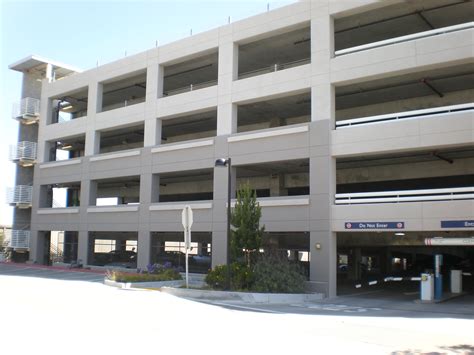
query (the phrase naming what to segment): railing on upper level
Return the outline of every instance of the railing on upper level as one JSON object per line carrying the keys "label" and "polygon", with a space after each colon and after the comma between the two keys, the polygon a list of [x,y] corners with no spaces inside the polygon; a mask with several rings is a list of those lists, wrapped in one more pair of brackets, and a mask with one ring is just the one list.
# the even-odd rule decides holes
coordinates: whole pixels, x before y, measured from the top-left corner
{"label": "railing on upper level", "polygon": [[29,124],[37,122],[39,118],[40,112],[40,100],[38,99],[28,97],[23,99],[19,102],[14,104],[13,109],[12,118],[13,118],[25,124]]}
{"label": "railing on upper level", "polygon": [[311,58],[305,58],[303,59],[285,63],[277,64],[273,64],[273,65],[258,69],[238,74],[238,80],[251,77],[268,73],[270,73],[295,67],[303,65],[308,64],[311,62]]}
{"label": "railing on upper level", "polygon": [[[129,99],[127,99],[111,104],[103,106],[101,112],[111,111],[112,110],[126,107],[131,106],[142,103],[146,101],[146,97],[145,96],[137,98]],[[61,117],[58,122],[67,122],[77,118],[83,117],[86,113],[85,111],[84,115],[69,118],[65,116]]]}
{"label": "railing on upper level", "polygon": [[15,249],[29,249],[30,240],[31,232],[28,230],[12,230],[11,236],[9,244],[9,247]]}
{"label": "railing on upper level", "polygon": [[12,188],[7,188],[7,201],[10,205],[14,205],[21,208],[26,208],[31,207],[32,199],[32,195],[33,187],[26,185],[18,185]]}
{"label": "railing on upper level", "polygon": [[187,86],[163,92],[163,96],[170,96],[201,89],[217,85],[218,81],[216,80],[213,80],[209,81],[200,83],[187,85]]}
{"label": "railing on upper level", "polygon": [[22,166],[30,166],[36,163],[37,153],[37,143],[33,142],[26,141],[22,141],[10,146],[9,157],[10,161],[17,163]]}
{"label": "railing on upper level", "polygon": [[438,201],[459,200],[474,199],[474,187],[463,187],[459,188],[432,189],[420,190],[411,190],[391,191],[373,192],[351,193],[335,194],[335,203],[339,205],[346,204],[346,205],[357,204],[388,203],[413,202],[430,201]]}
{"label": "railing on upper level", "polygon": [[456,105],[446,106],[417,110],[394,113],[372,116],[346,120],[336,121],[336,129],[351,127],[361,125],[373,124],[378,123],[408,119],[414,119],[421,118],[425,116],[444,115],[465,111],[474,111],[474,103],[468,103]]}
{"label": "railing on upper level", "polygon": [[343,49],[335,51],[335,56],[338,56],[362,51],[398,43],[405,42],[421,38],[429,37],[433,36],[467,29],[474,28],[474,22],[470,22],[461,24],[425,31],[403,36],[401,36],[384,40],[361,45]]}

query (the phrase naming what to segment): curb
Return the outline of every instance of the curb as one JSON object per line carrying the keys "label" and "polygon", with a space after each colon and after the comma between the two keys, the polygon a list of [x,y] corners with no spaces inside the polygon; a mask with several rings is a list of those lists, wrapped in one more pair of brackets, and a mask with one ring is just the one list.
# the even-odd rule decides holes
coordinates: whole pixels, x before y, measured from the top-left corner
{"label": "curb", "polygon": [[218,291],[204,290],[188,289],[168,287],[162,287],[161,292],[173,295],[179,297],[195,299],[212,300],[240,301],[253,304],[274,304],[301,303],[317,301],[324,299],[324,295],[319,293],[303,294],[266,293],[235,292],[227,291]]}
{"label": "curb", "polygon": [[116,287],[121,289],[144,288],[144,289],[149,288],[175,287],[180,287],[184,285],[186,281],[182,280],[161,281],[147,282],[118,282],[104,278],[104,284],[108,286]]}

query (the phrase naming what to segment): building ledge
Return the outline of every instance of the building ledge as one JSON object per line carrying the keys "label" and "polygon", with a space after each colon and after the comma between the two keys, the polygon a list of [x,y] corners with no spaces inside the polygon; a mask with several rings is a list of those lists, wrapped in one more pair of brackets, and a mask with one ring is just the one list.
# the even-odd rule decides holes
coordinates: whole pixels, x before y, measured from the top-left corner
{"label": "building ledge", "polygon": [[293,134],[307,132],[309,129],[307,124],[303,125],[305,126],[288,127],[273,129],[260,130],[255,132],[247,133],[243,133],[236,135],[231,136],[227,138],[228,143],[234,142],[272,137]]}

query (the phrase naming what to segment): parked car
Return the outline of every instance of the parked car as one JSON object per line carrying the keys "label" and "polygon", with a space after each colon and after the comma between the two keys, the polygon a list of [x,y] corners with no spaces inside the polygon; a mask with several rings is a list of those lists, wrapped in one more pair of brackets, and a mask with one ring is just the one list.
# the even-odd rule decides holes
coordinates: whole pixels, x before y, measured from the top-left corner
{"label": "parked car", "polygon": [[110,267],[116,267],[133,268],[137,268],[137,255],[135,251],[125,250],[111,250],[107,255],[107,263],[103,266]]}

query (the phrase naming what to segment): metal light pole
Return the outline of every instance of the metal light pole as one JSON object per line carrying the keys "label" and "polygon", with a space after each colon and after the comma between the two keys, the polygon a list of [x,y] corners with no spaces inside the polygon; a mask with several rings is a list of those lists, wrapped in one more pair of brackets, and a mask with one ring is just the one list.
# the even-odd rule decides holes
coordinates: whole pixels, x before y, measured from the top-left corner
{"label": "metal light pole", "polygon": [[227,210],[227,251],[226,260],[227,266],[226,285],[226,289],[230,291],[231,281],[231,273],[230,269],[231,265],[230,249],[231,227],[231,180],[232,176],[231,169],[231,158],[224,159],[222,158],[216,160],[215,165],[217,167],[223,167],[227,166],[228,170],[228,179]]}

